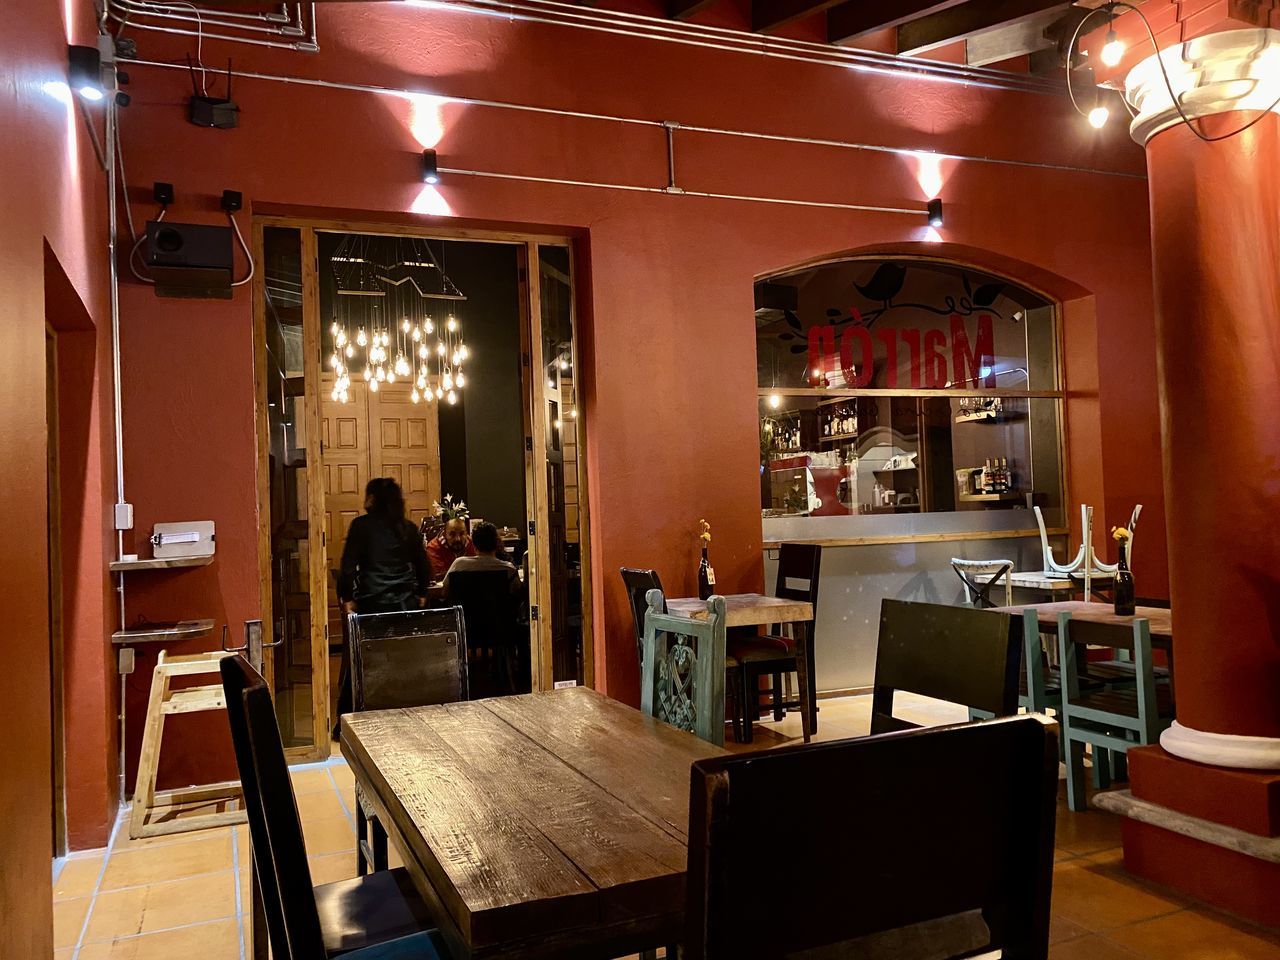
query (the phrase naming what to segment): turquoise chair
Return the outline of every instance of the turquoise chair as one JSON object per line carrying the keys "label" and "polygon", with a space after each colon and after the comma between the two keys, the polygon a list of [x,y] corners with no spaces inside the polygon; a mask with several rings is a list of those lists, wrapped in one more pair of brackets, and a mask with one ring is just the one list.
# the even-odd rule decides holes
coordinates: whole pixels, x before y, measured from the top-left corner
{"label": "turquoise chair", "polygon": [[[1083,758],[1086,743],[1093,749],[1095,786],[1108,786],[1110,758],[1114,756],[1117,775],[1122,775],[1126,753],[1131,747],[1156,743],[1160,734],[1174,719],[1172,685],[1158,682],[1153,666],[1149,621],[1143,618],[1134,619],[1131,626],[1073,620],[1067,612],[1058,616],[1058,636],[1062,697],[1059,720],[1066,757],[1069,808],[1074,812],[1086,809]],[[1086,650],[1091,646],[1126,652],[1132,656],[1134,683],[1117,688],[1090,689],[1085,676]]]}
{"label": "turquoise chair", "polygon": [[719,746],[725,745],[726,624],[725,602],[723,596],[712,596],[707,601],[706,617],[698,619],[665,613],[663,593],[654,588],[646,593],[648,608],[645,614],[644,643],[641,676],[641,708],[643,712]]}

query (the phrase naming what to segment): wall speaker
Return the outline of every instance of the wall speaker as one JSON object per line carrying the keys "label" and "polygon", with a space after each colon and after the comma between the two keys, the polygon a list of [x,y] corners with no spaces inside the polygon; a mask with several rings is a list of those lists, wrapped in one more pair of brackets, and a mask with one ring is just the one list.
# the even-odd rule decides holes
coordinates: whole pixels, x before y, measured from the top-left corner
{"label": "wall speaker", "polygon": [[147,222],[147,263],[150,274],[155,280],[156,296],[193,299],[232,299],[233,244],[231,227],[178,223],[165,220]]}

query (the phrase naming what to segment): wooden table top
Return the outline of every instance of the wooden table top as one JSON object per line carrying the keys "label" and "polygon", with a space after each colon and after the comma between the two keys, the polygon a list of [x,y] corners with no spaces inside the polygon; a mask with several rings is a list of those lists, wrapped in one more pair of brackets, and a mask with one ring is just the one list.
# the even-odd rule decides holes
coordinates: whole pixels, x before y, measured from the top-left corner
{"label": "wooden table top", "polygon": [[[753,593],[724,595],[727,627],[749,626],[811,621],[814,617],[813,606],[809,602],[788,600]],[[668,611],[673,614],[704,620],[707,615],[706,602],[697,598],[677,598],[667,600]]]}
{"label": "wooden table top", "polygon": [[721,755],[724,751],[584,687],[439,706],[360,713],[342,717],[342,751],[458,957],[620,956],[680,938],[683,926],[690,767],[695,760]]}
{"label": "wooden table top", "polygon": [[1058,614],[1069,613],[1073,619],[1116,625],[1130,625],[1135,618],[1145,618],[1149,621],[1150,631],[1153,640],[1172,641],[1171,613],[1170,609],[1138,606],[1134,617],[1117,616],[1112,605],[1107,603],[1077,601],[1072,600],[994,608],[1003,612],[1020,613],[1027,609],[1035,609],[1040,623],[1055,628]]}
{"label": "wooden table top", "polygon": [[[1078,579],[1057,575],[1050,575],[1049,571],[1037,570],[1035,571],[1015,571],[1010,574],[1010,582],[1013,587],[1038,590],[1051,593],[1064,592],[1074,592],[1083,590],[1083,575]],[[1091,575],[1091,579],[1103,582],[1110,582],[1115,575],[1102,571],[1094,571]]]}

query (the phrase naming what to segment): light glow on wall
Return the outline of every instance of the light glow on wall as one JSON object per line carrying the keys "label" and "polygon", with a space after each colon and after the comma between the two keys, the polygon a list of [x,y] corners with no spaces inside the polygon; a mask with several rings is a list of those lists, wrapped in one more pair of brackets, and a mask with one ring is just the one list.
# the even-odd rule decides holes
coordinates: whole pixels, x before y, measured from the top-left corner
{"label": "light glow on wall", "polygon": [[444,134],[443,107],[448,98],[425,94],[409,94],[405,96],[409,106],[408,127],[422,149],[433,149],[438,145]]}
{"label": "light glow on wall", "polygon": [[411,205],[409,212],[434,216],[453,216],[452,209],[436,185],[424,184]]}
{"label": "light glow on wall", "polygon": [[916,164],[915,175],[924,199],[928,200],[941,196],[946,178],[943,168],[943,157],[937,154],[926,151],[920,151],[910,155]]}

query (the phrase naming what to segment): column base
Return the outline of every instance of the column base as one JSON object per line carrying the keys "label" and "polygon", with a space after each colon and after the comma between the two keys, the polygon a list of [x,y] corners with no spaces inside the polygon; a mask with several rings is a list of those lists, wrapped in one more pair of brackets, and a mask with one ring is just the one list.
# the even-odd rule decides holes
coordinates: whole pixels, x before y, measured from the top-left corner
{"label": "column base", "polygon": [[1160,745],[1169,753],[1187,760],[1214,766],[1253,770],[1280,770],[1280,739],[1265,737],[1222,734],[1199,731],[1182,725],[1176,721],[1160,735]]}

